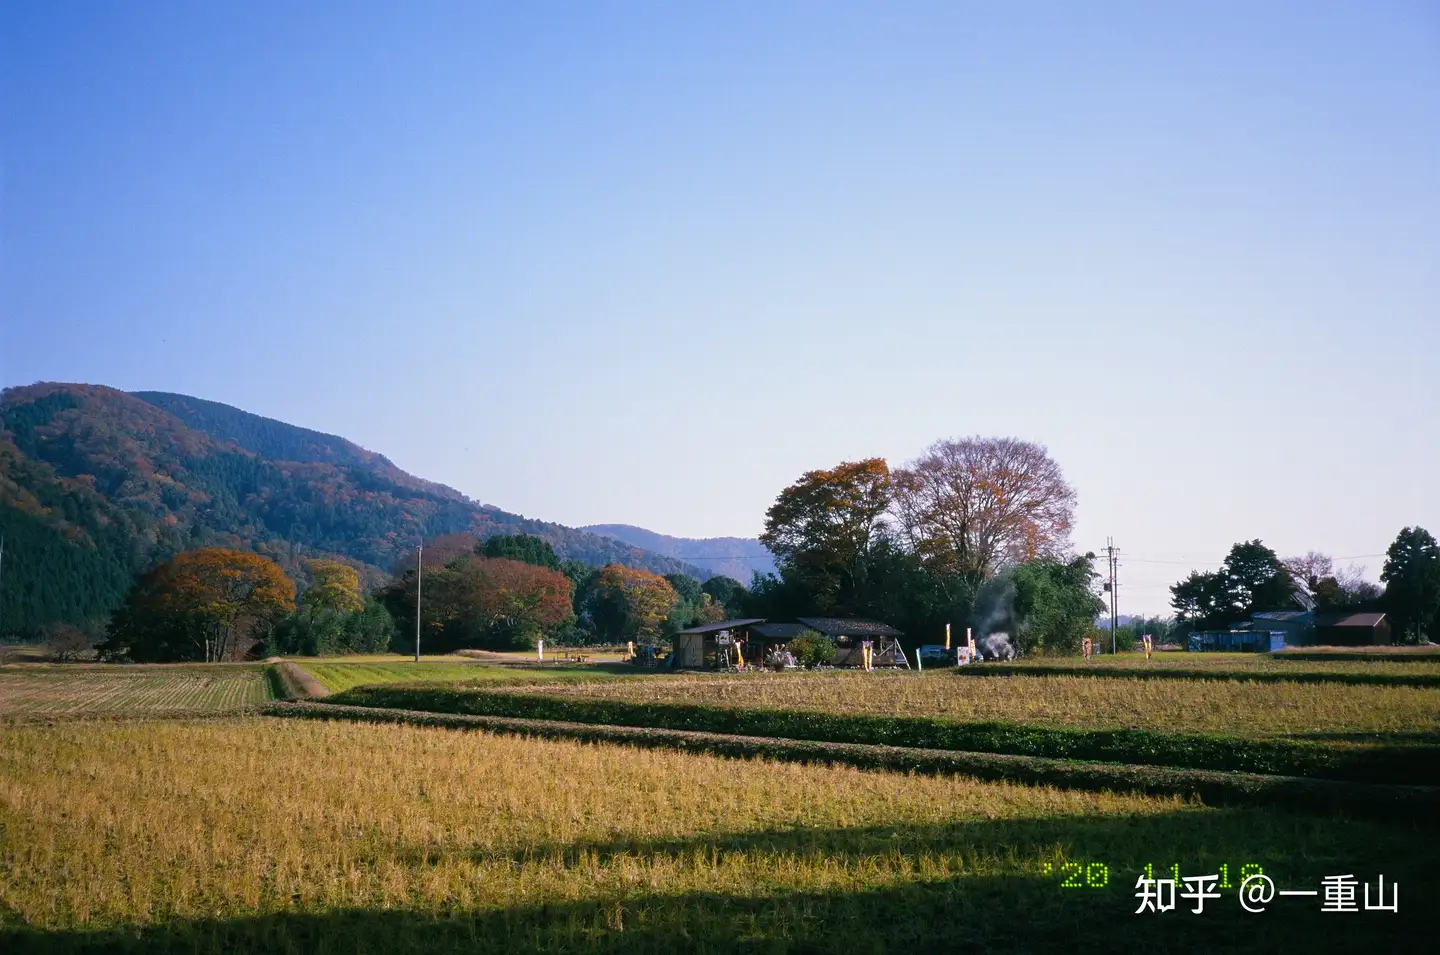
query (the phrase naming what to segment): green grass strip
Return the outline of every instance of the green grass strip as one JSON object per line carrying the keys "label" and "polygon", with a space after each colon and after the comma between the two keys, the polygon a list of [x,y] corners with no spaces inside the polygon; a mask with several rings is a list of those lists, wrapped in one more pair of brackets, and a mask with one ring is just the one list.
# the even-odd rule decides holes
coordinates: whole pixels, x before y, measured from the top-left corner
{"label": "green grass strip", "polygon": [[1346,747],[1282,739],[1250,739],[1208,734],[1188,734],[1136,729],[1093,730],[1054,728],[1000,722],[964,723],[926,718],[660,703],[581,699],[551,694],[479,690],[438,683],[359,687],[329,699],[341,704],[437,712],[615,725],[817,741],[974,752],[1346,780],[1369,783],[1440,784],[1440,745]]}
{"label": "green grass strip", "polygon": [[763,758],[810,763],[847,765],[867,769],[934,774],[959,774],[987,780],[1095,791],[1132,791],[1151,794],[1193,796],[1213,805],[1282,805],[1312,810],[1333,811],[1391,819],[1404,818],[1437,821],[1440,787],[1383,785],[1265,775],[1068,761],[1035,757],[828,742],[468,714],[456,714],[310,702],[271,703],[265,712],[278,716],[319,719],[341,719],[482,730],[543,737],[675,749],[740,758]]}

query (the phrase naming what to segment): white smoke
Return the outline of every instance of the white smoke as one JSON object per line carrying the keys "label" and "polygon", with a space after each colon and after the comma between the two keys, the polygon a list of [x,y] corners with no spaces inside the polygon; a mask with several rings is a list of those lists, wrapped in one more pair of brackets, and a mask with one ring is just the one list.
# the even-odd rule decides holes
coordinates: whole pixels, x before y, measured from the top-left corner
{"label": "white smoke", "polygon": [[1018,657],[1018,652],[1010,637],[1011,632],[1024,631],[1024,622],[1018,619],[1015,610],[1017,591],[1011,572],[1003,571],[984,583],[976,595],[972,611],[972,618],[977,634],[980,655],[986,660],[1011,660]]}
{"label": "white smoke", "polygon": [[1014,659],[1017,655],[1016,651],[1009,639],[1009,635],[1002,631],[998,631],[985,638],[982,642],[984,650],[984,655],[987,659],[1008,660]]}

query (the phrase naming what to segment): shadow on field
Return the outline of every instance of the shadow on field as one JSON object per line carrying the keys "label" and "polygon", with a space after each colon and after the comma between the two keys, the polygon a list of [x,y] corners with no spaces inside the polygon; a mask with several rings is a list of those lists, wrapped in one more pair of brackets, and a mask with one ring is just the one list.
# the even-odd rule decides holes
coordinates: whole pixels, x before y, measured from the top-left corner
{"label": "shadow on field", "polygon": [[527,863],[573,867],[663,856],[720,862],[728,856],[778,856],[814,864],[819,860],[841,865],[860,865],[877,857],[946,857],[954,868],[986,871],[1030,860],[1104,862],[1119,881],[1128,876],[1131,887],[1146,862],[1163,869],[1178,862],[1186,875],[1214,871],[1227,862],[1233,874],[1249,863],[1260,864],[1276,878],[1318,880],[1331,872],[1377,871],[1390,875],[1430,864],[1414,847],[1434,841],[1434,830],[1421,823],[1383,823],[1336,817],[1295,816],[1260,810],[1238,809],[1176,812],[1149,815],[989,819],[927,825],[907,824],[837,828],[794,828],[704,833],[684,837],[540,843],[505,852],[451,847],[438,853],[435,846],[401,847],[397,857],[410,866],[434,865],[441,855],[463,854],[476,864]]}
{"label": "shadow on field", "polygon": [[[172,921],[153,927],[47,931],[18,928],[14,912],[0,911],[0,952],[186,952],[424,953],[529,951],[633,953],[728,952],[802,953],[1063,952],[1067,955],[1121,951],[1330,952],[1422,950],[1430,844],[1415,827],[1298,819],[1253,811],[1210,811],[1116,818],[1063,818],[965,822],[961,824],[725,833],[691,838],[541,845],[520,853],[483,856],[462,845],[386,856],[418,874],[442,855],[462,853],[488,862],[546,860],[575,871],[575,886],[583,892],[589,867],[623,856],[756,854],[781,857],[766,872],[783,873],[792,861],[813,876],[819,872],[805,857],[823,854],[828,865],[862,879],[867,860],[924,854],[947,857],[950,876],[920,870],[903,887],[853,891],[792,890],[759,882],[742,894],[667,891],[642,879],[618,893],[611,883],[591,898],[548,904],[494,898],[489,908],[441,911],[352,909]],[[1214,872],[1219,864],[1262,863],[1281,889],[1318,888],[1324,875],[1348,873],[1369,882],[1378,872],[1405,886],[1400,914],[1321,915],[1317,898],[1278,899],[1262,914],[1244,914],[1232,889],[1196,916],[1183,898],[1173,913],[1136,915],[1135,880],[1144,861],[1153,861],[1160,875],[1174,861],[1188,874]],[[1107,863],[1110,873],[1104,885],[1061,887],[1073,869],[1043,875],[964,875],[965,871],[1051,858],[1070,860]]]}

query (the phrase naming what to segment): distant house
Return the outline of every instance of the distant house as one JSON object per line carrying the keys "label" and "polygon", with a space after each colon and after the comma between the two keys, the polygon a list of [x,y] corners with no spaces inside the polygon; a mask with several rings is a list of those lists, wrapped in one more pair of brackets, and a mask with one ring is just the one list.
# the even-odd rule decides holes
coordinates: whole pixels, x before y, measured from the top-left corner
{"label": "distant house", "polygon": [[872,649],[872,665],[879,667],[910,667],[899,642],[902,632],[882,622],[863,618],[798,617],[797,622],[833,640],[836,650],[832,666],[862,666],[864,643],[869,642]]}
{"label": "distant house", "polygon": [[1258,612],[1251,615],[1251,622],[1239,629],[1284,633],[1284,643],[1293,646],[1315,643],[1315,614],[1310,610],[1290,610],[1286,611]]}
{"label": "distant house", "polygon": [[1194,652],[1214,651],[1223,652],[1269,652],[1283,648],[1286,644],[1286,634],[1281,631],[1269,631],[1261,629],[1233,629],[1231,630],[1198,631],[1189,634],[1187,640],[1187,650]]}
{"label": "distant house", "polygon": [[1372,612],[1335,612],[1315,615],[1315,643],[1326,646],[1345,646],[1388,645],[1392,643],[1391,627],[1384,613]]}
{"label": "distant house", "polygon": [[862,666],[864,642],[869,641],[872,647],[872,666],[909,666],[898,641],[901,632],[880,621],[855,618],[805,617],[792,622],[771,622],[761,618],[731,619],[684,629],[675,634],[672,666],[678,669],[725,669],[739,661],[741,653],[747,665],[762,665],[773,649],[784,646],[803,633],[813,631],[831,639],[836,646],[835,666]]}

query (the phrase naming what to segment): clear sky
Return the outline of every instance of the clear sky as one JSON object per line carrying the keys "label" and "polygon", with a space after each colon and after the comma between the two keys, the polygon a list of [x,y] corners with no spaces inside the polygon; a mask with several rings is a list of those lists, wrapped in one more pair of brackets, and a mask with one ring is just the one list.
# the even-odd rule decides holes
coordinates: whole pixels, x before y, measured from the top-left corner
{"label": "clear sky", "polygon": [[1046,444],[1079,492],[1077,547],[1098,548],[1112,535],[1125,553],[1121,610],[1165,610],[1168,582],[1219,561],[1233,541],[1259,537],[1284,554],[1316,548],[1341,557],[1380,554],[1403,524],[1440,525],[1440,8],[1434,3],[639,3],[5,3],[0,20],[0,382],[77,381],[187,393],[344,436],[489,504],[562,523],[626,522],[681,536],[755,535],[775,494],[805,470],[874,454],[900,465],[938,437],[1010,434]]}

